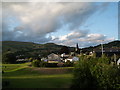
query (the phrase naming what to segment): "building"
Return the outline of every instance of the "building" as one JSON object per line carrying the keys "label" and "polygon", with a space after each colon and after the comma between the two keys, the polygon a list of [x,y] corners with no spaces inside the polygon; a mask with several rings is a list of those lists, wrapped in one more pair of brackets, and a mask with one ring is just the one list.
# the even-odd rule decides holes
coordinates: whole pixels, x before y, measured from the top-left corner
{"label": "building", "polygon": [[48,56],[48,63],[59,63],[61,60],[59,55],[53,53],[49,55]]}
{"label": "building", "polygon": [[117,65],[120,65],[120,57],[117,62]]}
{"label": "building", "polygon": [[72,56],[68,57],[66,60],[65,58],[65,62],[70,61],[70,62],[74,62],[79,60],[79,58],[75,56]]}
{"label": "building", "polygon": [[41,61],[47,62],[48,61],[47,58],[41,58]]}
{"label": "building", "polygon": [[75,50],[75,54],[80,54],[80,50],[77,42]]}

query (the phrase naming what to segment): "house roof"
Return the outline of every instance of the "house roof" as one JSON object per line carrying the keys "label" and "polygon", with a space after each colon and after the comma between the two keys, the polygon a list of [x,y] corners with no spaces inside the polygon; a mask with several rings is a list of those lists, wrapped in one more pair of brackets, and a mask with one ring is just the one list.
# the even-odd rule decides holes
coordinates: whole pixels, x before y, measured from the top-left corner
{"label": "house roof", "polygon": [[56,54],[52,53],[47,56],[56,55],[58,54]]}
{"label": "house roof", "polygon": [[68,59],[72,59],[73,57],[74,56],[69,56]]}
{"label": "house roof", "polygon": [[52,53],[49,55],[48,56],[48,60],[60,60],[60,56],[56,54]]}

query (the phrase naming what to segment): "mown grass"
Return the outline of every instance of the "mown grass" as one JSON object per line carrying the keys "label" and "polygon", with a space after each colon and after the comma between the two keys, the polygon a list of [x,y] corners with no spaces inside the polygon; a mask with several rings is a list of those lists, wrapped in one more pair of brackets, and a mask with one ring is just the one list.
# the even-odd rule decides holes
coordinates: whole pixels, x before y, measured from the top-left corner
{"label": "mown grass", "polygon": [[21,64],[17,66],[18,65],[12,65],[8,64],[10,65],[6,65],[11,67],[11,69],[4,69],[5,73],[1,76],[4,76],[2,77],[3,81],[8,81],[11,83],[7,86],[3,87],[4,88],[69,88],[72,80],[72,76],[73,77],[71,72],[62,74],[45,74],[37,71],[33,71],[31,67],[30,69],[27,65],[29,64]]}
{"label": "mown grass", "polygon": [[9,72],[18,70],[23,68],[28,67],[28,65],[31,63],[26,63],[22,64],[2,64],[2,70],[6,72]]}

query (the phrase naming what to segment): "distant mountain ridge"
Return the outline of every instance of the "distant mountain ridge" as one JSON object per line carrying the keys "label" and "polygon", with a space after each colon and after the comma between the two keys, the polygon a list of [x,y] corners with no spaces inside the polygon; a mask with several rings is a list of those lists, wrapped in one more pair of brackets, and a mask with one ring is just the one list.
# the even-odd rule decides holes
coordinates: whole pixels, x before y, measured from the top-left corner
{"label": "distant mountain ridge", "polygon": [[[39,44],[34,43],[30,42],[25,42],[11,41],[2,41],[2,52],[4,53],[8,51],[17,52],[17,54],[21,54],[28,55],[29,53],[30,56],[34,55],[38,55],[38,54],[42,55],[46,55],[45,56],[53,52],[53,53],[57,53],[55,54],[59,53],[60,49],[64,46],[62,45],[58,45],[54,43]],[[72,47],[67,47],[72,51],[74,51],[74,48]]]}
{"label": "distant mountain ridge", "polygon": [[[115,40],[117,41],[114,41],[103,44],[103,48],[106,49],[120,49],[120,41],[119,40]],[[101,44],[100,44],[96,46],[92,46],[88,47],[82,49],[84,50],[91,51],[99,49],[101,49]]]}
{"label": "distant mountain ridge", "polygon": [[[55,53],[59,53],[60,49],[64,46],[62,45],[58,45],[54,43],[39,44],[34,43],[30,42],[25,42],[11,41],[2,41],[2,52],[4,53],[10,50],[10,51],[15,52],[19,53],[17,54],[22,54],[20,53],[25,54],[33,55],[44,54],[42,55],[46,54],[46,55],[53,52]],[[120,42],[118,39],[117,41],[113,41],[105,44],[102,46],[105,48],[120,48]],[[97,45],[97,46],[92,47],[94,46],[83,48],[82,49],[82,50],[89,51],[91,51],[95,49],[100,49],[101,47],[101,45]],[[75,47],[68,47],[70,50],[71,51],[73,52],[75,49]]]}

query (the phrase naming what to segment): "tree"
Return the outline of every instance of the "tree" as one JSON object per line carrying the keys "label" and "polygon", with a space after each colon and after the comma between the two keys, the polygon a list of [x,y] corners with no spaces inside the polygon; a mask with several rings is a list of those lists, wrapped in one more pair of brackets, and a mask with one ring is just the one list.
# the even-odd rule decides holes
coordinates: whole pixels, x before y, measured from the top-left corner
{"label": "tree", "polygon": [[64,54],[69,54],[70,52],[69,48],[67,46],[63,46],[60,50],[60,54],[66,53]]}
{"label": "tree", "polygon": [[36,59],[37,60],[33,60],[32,62],[32,66],[36,67],[40,67],[40,61]]}
{"label": "tree", "polygon": [[92,74],[91,71],[89,63],[90,64],[89,62],[88,64],[87,57],[85,56],[81,56],[80,60],[78,62],[75,67],[74,72],[73,84],[72,84],[71,88],[82,88],[80,89],[85,88],[96,88],[97,86],[97,82],[95,78]]}
{"label": "tree", "polygon": [[74,70],[74,74],[73,83],[71,87],[72,88],[89,88],[104,89],[116,89],[114,90],[118,89],[119,90],[120,88],[120,68],[116,65],[111,65],[109,62],[109,58],[108,58],[104,55],[104,56],[99,58],[95,57],[97,58],[94,57],[88,58],[84,56],[82,56],[80,57],[80,61],[78,61],[78,63],[75,68]]}
{"label": "tree", "polygon": [[10,51],[7,52],[2,55],[2,62],[5,63],[15,63],[16,61],[16,57],[14,53]]}

